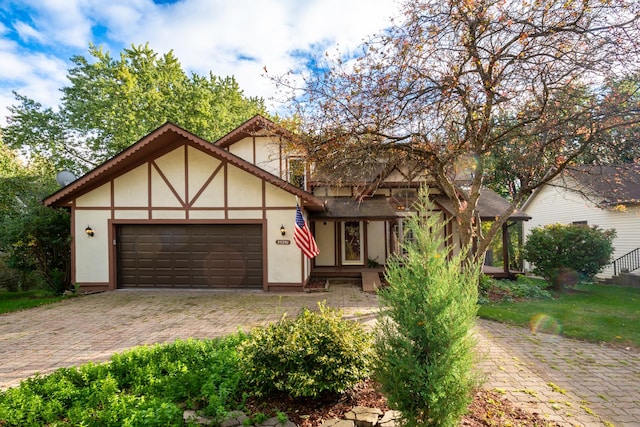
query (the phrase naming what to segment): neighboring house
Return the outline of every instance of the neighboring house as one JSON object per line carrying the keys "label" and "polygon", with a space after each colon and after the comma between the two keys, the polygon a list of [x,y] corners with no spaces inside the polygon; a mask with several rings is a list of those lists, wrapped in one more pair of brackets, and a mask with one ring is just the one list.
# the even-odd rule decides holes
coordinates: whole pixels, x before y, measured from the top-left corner
{"label": "neighboring house", "polygon": [[640,266],[640,165],[630,164],[617,166],[590,166],[568,169],[550,183],[537,189],[522,207],[534,218],[524,225],[525,240],[528,233],[535,227],[556,223],[596,226],[602,229],[616,229],[617,236],[613,242],[614,250],[612,261],[630,254],[626,258],[616,261],[615,270],[613,263],[609,265],[596,277],[604,279],[626,271],[632,271]]}
{"label": "neighboring house", "polygon": [[[263,117],[255,116],[215,143],[208,142],[171,123],[165,124],[116,156],[45,199],[45,205],[68,207],[71,211],[72,245],[72,281],[84,291],[144,287],[198,288],[253,288],[268,291],[302,290],[312,276],[357,276],[370,267],[382,267],[390,255],[400,250],[403,222],[422,184],[434,185],[420,169],[382,165],[365,179],[351,182],[310,173],[304,158],[292,149],[293,135]],[[318,257],[307,259],[293,241],[297,203],[301,206],[320,250]],[[483,191],[479,204],[480,216],[491,220],[508,203],[492,191]],[[438,195],[437,186],[433,186],[433,199],[443,219],[451,218],[452,211],[447,200]],[[448,224],[449,244],[455,249],[455,223]],[[529,217],[519,211],[512,216],[512,220],[525,220]]]}

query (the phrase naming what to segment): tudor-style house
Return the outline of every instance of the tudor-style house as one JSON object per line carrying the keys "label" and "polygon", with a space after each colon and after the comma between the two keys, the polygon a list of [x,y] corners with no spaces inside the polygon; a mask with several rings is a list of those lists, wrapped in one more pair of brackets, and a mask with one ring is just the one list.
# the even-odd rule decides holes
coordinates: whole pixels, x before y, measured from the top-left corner
{"label": "tudor-style house", "polygon": [[[411,214],[411,206],[421,185],[429,185],[434,203],[444,221],[453,215],[449,202],[438,195],[437,186],[422,169],[384,164],[372,169],[367,177],[350,182],[348,170],[339,179],[307,169],[307,160],[291,149],[293,135],[264,117],[255,116],[213,144],[171,123],[163,125],[114,157],[45,199],[45,205],[67,207],[71,211],[72,245],[72,281],[85,291],[143,287],[198,288],[253,288],[268,291],[302,290],[313,276],[359,276],[366,272],[381,272],[388,257],[399,250],[403,235],[403,218]],[[306,258],[293,240],[297,203],[302,210],[320,251],[313,259]],[[484,190],[478,206],[482,219],[493,219],[508,203],[491,190]],[[456,247],[455,221],[449,221],[447,230],[449,245]],[[519,221],[530,219],[524,212],[516,211],[510,220]],[[507,268],[497,274],[509,275]]]}

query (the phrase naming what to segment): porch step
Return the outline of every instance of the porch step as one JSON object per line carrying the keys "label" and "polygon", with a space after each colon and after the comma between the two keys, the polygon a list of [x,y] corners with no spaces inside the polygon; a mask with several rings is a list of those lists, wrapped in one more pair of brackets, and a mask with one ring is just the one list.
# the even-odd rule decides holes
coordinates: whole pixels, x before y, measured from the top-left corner
{"label": "porch step", "polygon": [[362,271],[361,273],[362,283],[362,287],[364,292],[375,292],[381,287],[381,283],[379,273],[376,271]]}
{"label": "porch step", "polygon": [[632,273],[620,273],[620,274],[611,278],[611,283],[615,285],[623,286],[640,288],[640,275]]}

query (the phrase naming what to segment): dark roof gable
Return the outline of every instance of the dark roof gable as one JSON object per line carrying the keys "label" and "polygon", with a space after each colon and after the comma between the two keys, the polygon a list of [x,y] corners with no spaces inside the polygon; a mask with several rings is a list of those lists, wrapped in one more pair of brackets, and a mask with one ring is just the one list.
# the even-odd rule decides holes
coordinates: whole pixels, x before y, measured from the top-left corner
{"label": "dark roof gable", "polygon": [[582,166],[578,166],[566,169],[565,174],[575,180],[581,188],[575,188],[579,191],[587,191],[591,192],[596,196],[602,198],[599,204],[605,206],[621,204],[631,204],[640,203],[640,164],[624,164],[622,165],[602,166],[596,165]]}
{"label": "dark roof gable", "polygon": [[186,143],[225,161],[299,197],[305,206],[312,209],[323,209],[323,201],[301,189],[290,184],[276,176],[189,132],[172,123],[167,122],[120,153],[89,172],[72,183],[46,198],[43,203],[47,206],[54,205],[62,205],[75,198],[103,184],[113,177],[117,176],[143,163],[152,156],[168,152]]}

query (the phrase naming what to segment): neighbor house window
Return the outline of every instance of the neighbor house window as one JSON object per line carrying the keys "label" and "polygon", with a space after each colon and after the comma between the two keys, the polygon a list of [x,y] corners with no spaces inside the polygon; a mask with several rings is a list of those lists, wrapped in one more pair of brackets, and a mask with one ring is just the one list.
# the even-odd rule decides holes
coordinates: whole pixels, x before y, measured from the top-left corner
{"label": "neighbor house window", "polygon": [[588,225],[587,221],[575,221],[571,223],[573,224],[572,225],[582,226],[586,226]]}
{"label": "neighbor house window", "polygon": [[306,164],[304,160],[299,158],[289,158],[288,161],[288,182],[293,185],[302,189],[306,189]]}

